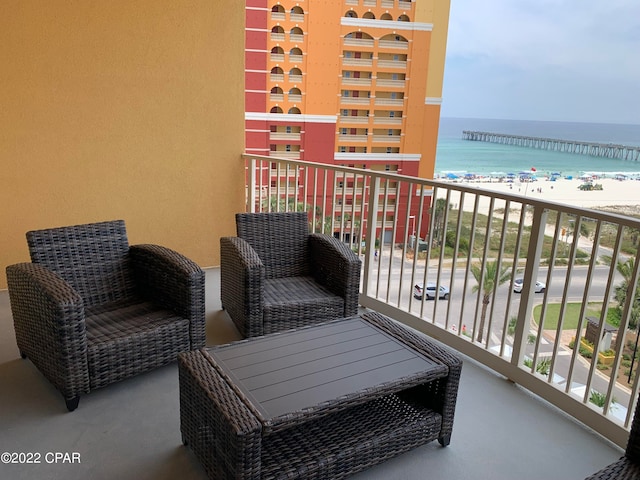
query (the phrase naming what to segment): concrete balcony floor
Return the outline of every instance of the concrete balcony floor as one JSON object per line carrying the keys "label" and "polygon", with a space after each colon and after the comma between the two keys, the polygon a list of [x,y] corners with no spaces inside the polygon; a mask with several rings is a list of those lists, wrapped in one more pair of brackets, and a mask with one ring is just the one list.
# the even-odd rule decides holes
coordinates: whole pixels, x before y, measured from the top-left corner
{"label": "concrete balcony floor", "polygon": [[[32,452],[41,454],[41,464],[16,465],[0,463],[0,479],[132,479],[205,479],[206,475],[189,449],[182,445],[179,428],[178,374],[176,364],[103,388],[81,398],[79,407],[74,413],[67,413],[62,397],[28,361],[20,359],[15,340],[7,291],[0,293],[0,452]],[[486,479],[581,479],[620,457],[622,451],[558,410],[482,366],[465,358],[451,444],[444,449],[434,442],[354,476],[359,480]],[[212,345],[239,339],[234,326],[219,306],[219,269],[208,269],[207,274],[207,344]],[[79,453],[80,464],[48,464],[46,452]]]}

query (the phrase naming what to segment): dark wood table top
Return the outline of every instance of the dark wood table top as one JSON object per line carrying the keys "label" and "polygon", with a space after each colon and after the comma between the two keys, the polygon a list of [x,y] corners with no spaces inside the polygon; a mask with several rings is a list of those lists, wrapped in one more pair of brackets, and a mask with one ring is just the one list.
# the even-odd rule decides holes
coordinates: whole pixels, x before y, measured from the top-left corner
{"label": "dark wood table top", "polygon": [[385,391],[398,391],[418,383],[421,377],[426,381],[446,376],[449,370],[445,365],[424,356],[397,338],[383,331],[361,317],[354,317],[314,326],[250,339],[207,349],[207,352],[254,407],[263,422],[276,422],[279,417],[303,410],[309,412],[322,409],[329,403],[333,404],[368,391],[378,391],[382,385]]}

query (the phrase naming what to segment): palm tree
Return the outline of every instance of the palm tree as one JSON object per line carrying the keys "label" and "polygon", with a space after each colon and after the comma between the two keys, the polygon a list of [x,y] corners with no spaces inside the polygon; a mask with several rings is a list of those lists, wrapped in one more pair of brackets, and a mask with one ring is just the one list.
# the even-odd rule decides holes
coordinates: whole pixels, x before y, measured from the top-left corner
{"label": "palm tree", "polygon": [[440,244],[445,243],[440,241],[440,237],[444,228],[444,215],[448,206],[446,198],[437,198],[434,207],[432,208],[432,212],[434,216],[434,231],[433,242],[434,242],[432,246],[436,246]]}
{"label": "palm tree", "polygon": [[[618,303],[618,308],[622,310],[627,298],[629,287],[633,281],[633,274],[635,266],[635,257],[630,257],[625,261],[618,260],[616,264],[616,270],[620,273],[623,278],[622,283],[615,288],[615,298]],[[629,328],[636,330],[640,313],[640,284],[636,285],[635,300],[632,305],[631,308],[629,324]],[[607,255],[608,256],[602,256],[602,260],[608,265],[610,265],[612,261],[612,257]]]}
{"label": "palm tree", "polygon": [[[480,322],[477,337],[477,342],[482,342],[486,316],[487,308],[490,302],[490,299],[495,289],[506,282],[510,279],[510,268],[503,265],[498,273],[498,261],[495,260],[485,263],[484,274],[481,265],[475,264],[471,266],[471,271],[478,284],[473,287],[472,291],[477,293],[480,289],[483,295]],[[482,279],[482,287],[480,284]]]}

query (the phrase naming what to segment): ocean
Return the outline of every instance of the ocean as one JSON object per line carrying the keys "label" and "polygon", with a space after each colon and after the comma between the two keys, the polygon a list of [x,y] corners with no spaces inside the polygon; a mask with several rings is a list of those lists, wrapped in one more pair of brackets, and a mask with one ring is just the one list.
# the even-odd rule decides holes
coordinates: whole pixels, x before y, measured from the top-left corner
{"label": "ocean", "polygon": [[483,142],[463,140],[462,135],[463,130],[467,130],[602,143],[610,143],[634,146],[640,146],[640,125],[610,124],[483,119],[441,118],[439,131],[435,170],[436,176],[446,176],[449,172],[458,175],[470,174],[500,176],[508,173],[529,172],[534,167],[538,176],[550,175],[554,173],[576,177],[585,174],[604,176],[613,176],[620,173],[632,176],[640,176],[640,161],[636,161],[606,158]]}

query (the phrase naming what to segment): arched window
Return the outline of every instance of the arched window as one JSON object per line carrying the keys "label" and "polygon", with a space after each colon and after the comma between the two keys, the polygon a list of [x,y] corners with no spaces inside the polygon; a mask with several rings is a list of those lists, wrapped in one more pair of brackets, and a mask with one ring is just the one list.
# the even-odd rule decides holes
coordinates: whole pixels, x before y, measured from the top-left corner
{"label": "arched window", "polygon": [[301,90],[298,88],[294,87],[289,90],[289,95],[301,95]]}
{"label": "arched window", "polygon": [[271,29],[271,33],[275,33],[284,34],[284,30],[283,27],[279,26],[275,26]]}
{"label": "arched window", "polygon": [[291,8],[290,13],[293,15],[302,15],[304,14],[304,10],[299,6],[293,6],[295,7]]}
{"label": "arched window", "polygon": [[345,13],[345,17],[352,18],[358,18],[358,17],[355,11],[351,10],[350,10]]}
{"label": "arched window", "polygon": [[283,69],[280,67],[277,66],[272,68],[270,73],[273,74],[279,74],[283,75],[284,73]]}
{"label": "arched window", "polygon": [[302,51],[300,48],[296,47],[292,48],[289,53],[291,54],[289,55],[302,55]]}
{"label": "arched window", "polygon": [[408,16],[403,14],[399,18],[398,16],[398,21],[405,22],[410,22],[410,20]]}
{"label": "arched window", "polygon": [[363,18],[368,19],[372,19],[372,20],[376,18],[373,12],[368,11],[363,14]]}
{"label": "arched window", "polygon": [[275,106],[271,108],[270,113],[279,113],[279,114],[283,113],[283,112],[282,108],[278,106]]}
{"label": "arched window", "polygon": [[272,94],[283,94],[283,91],[281,87],[277,86],[276,86],[272,88],[270,92]]}
{"label": "arched window", "polygon": [[393,18],[389,13],[385,13],[379,18],[382,20],[392,21],[393,19]]}
{"label": "arched window", "polygon": [[289,71],[289,75],[302,75],[302,72],[300,68],[294,67]]}
{"label": "arched window", "polygon": [[293,107],[289,109],[288,114],[301,114],[301,113],[300,109],[296,107]]}
{"label": "arched window", "polygon": [[274,5],[271,11],[275,13],[284,13],[285,11],[283,6],[281,5]]}
{"label": "arched window", "polygon": [[303,35],[304,32],[303,31],[300,27],[295,27],[291,29],[290,32],[291,35]]}
{"label": "arched window", "polygon": [[283,48],[279,46],[276,46],[272,48],[271,51],[272,54],[284,54],[284,52]]}

